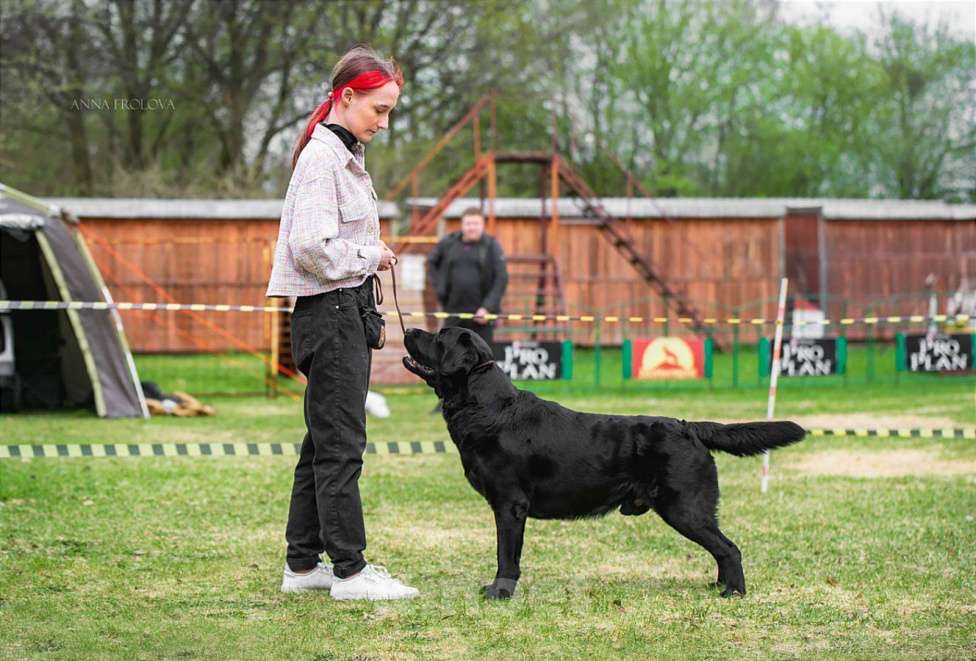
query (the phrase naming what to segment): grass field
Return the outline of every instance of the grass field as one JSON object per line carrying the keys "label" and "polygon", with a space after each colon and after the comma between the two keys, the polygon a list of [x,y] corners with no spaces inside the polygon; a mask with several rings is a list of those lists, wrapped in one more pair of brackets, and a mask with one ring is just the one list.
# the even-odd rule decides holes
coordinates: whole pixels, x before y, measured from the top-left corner
{"label": "grass field", "polygon": [[[1,460],[0,465],[0,658],[214,658],[309,659],[386,658],[718,658],[741,657],[971,658],[976,655],[976,441],[961,439],[812,438],[774,454],[771,493],[758,494],[758,460],[719,455],[722,530],[742,548],[748,595],[724,600],[707,584],[714,579],[714,560],[652,515],[571,522],[529,521],[519,591],[510,603],[483,603],[476,590],[494,575],[494,537],[491,511],[464,480],[456,455],[368,456],[361,483],[369,540],[367,556],[417,586],[423,595],[411,603],[339,603],[322,594],[284,595],[277,591],[284,554],[283,535],[294,457]],[[287,397],[215,399],[216,418],[102,421],[84,412],[0,417],[0,437],[7,443],[300,441],[302,434],[301,401]],[[976,426],[976,395],[972,382],[944,379],[909,385],[783,387],[777,414],[813,424]],[[536,389],[574,408],[605,412],[665,414],[692,419],[763,418],[766,398],[762,390],[648,391],[612,384],[602,389],[550,383]],[[445,440],[443,420],[427,415],[435,400],[423,390],[408,388],[389,396],[393,417],[369,422],[370,440]]]}

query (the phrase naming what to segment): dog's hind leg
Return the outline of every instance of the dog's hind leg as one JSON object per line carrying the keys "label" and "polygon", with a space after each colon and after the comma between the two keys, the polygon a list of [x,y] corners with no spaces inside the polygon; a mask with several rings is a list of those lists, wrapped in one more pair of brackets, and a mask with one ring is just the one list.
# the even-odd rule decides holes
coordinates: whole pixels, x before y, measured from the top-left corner
{"label": "dog's hind leg", "polygon": [[[722,541],[732,550],[734,555],[738,558],[739,572],[742,573],[741,564],[741,554],[737,546],[730,540],[718,529],[718,525],[716,520],[715,526],[715,530]],[[727,586],[728,582],[725,573],[723,565],[719,564],[718,577],[714,587]],[[742,584],[744,594],[744,577],[743,575]]]}
{"label": "dog's hind leg", "polygon": [[715,558],[718,568],[718,583],[725,586],[722,596],[728,597],[736,593],[745,594],[746,590],[740,552],[736,545],[723,535],[716,519],[717,487],[713,493],[707,488],[697,493],[678,492],[662,493],[655,503],[655,509],[664,520],[684,536],[705,548]]}
{"label": "dog's hind leg", "polygon": [[494,581],[481,590],[487,599],[507,599],[513,597],[520,574],[520,558],[522,550],[525,524],[528,513],[528,502],[524,500],[516,500],[493,507],[496,521],[498,571]]}

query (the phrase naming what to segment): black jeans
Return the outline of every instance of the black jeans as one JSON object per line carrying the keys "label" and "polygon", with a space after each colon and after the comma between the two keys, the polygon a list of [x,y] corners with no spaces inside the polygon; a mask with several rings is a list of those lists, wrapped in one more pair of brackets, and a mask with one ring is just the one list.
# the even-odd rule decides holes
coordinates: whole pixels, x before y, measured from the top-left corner
{"label": "black jeans", "polygon": [[443,327],[460,327],[474,331],[491,346],[493,341],[493,334],[494,322],[490,320],[487,324],[482,324],[472,319],[461,319],[455,316],[451,316],[444,320]]}
{"label": "black jeans", "polygon": [[304,398],[304,416],[307,429],[296,468],[286,531],[288,565],[294,572],[314,568],[324,550],[332,561],[334,574],[342,579],[358,573],[366,564],[363,556],[366,538],[358,480],[361,473],[366,442],[366,421],[365,404],[371,365],[371,350],[366,344],[360,307],[373,304],[371,281],[367,280],[362,286],[298,298],[292,319],[291,336],[295,364],[308,380]]}

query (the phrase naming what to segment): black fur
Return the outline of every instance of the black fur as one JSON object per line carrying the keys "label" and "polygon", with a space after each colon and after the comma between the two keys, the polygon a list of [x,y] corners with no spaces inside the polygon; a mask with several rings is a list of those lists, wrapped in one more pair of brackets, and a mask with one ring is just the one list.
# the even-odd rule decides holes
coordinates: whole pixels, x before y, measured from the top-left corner
{"label": "black fur", "polygon": [[718,565],[718,583],[724,585],[723,597],[746,592],[739,549],[719,530],[716,516],[719,494],[716,466],[709,450],[720,450],[744,457],[802,440],[806,432],[793,422],[761,422],[724,425],[711,422],[689,422],[668,417],[608,415],[576,412],[516,388],[494,363],[490,347],[472,331],[453,327],[434,335],[418,329],[407,330],[405,367],[425,380],[443,401],[443,413],[453,441],[457,445],[467,480],[488,501],[496,516],[498,569],[495,581],[483,589],[487,598],[511,598],[520,575],[519,564],[526,518],[564,519],[600,516],[617,509],[624,515],[639,515],[653,509],[671,526],[712,553]]}

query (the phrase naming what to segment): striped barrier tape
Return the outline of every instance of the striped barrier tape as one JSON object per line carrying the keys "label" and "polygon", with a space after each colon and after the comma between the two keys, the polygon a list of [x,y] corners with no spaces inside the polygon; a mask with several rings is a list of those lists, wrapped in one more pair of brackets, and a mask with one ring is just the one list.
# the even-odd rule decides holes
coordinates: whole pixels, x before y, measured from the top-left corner
{"label": "striped barrier tape", "polygon": [[885,437],[908,438],[955,438],[976,439],[976,428],[946,428],[924,429],[912,428],[890,429],[840,428],[813,428],[806,431],[812,436],[818,437],[833,436],[856,437]]}
{"label": "striped barrier tape", "polygon": [[[135,457],[181,457],[286,456],[300,455],[301,443],[165,443],[131,444],[120,443],[116,444],[26,444],[0,445],[0,458],[19,458],[23,459],[38,458]],[[453,443],[441,441],[401,442],[367,443],[366,453],[380,455],[417,454],[442,454],[455,452]]]}
{"label": "striped barrier tape", "polygon": [[[301,443],[165,443],[131,444],[120,443],[116,444],[22,444],[0,445],[0,458],[26,459],[37,458],[134,457],[223,457],[246,456],[296,456],[300,453]],[[901,438],[964,439],[976,440],[976,428],[912,429],[868,429],[815,428],[807,430],[813,437],[890,437]],[[405,441],[401,442],[367,442],[366,454],[385,455],[456,454],[456,449],[451,441]]]}
{"label": "striped barrier tape", "polygon": [[[0,310],[106,310],[110,309],[125,310],[243,312],[291,312],[291,308],[283,306],[160,303],[104,302],[0,300]],[[660,316],[618,315],[552,315],[530,314],[489,314],[485,317],[490,320],[521,321],[550,321],[563,322],[644,323],[665,324],[672,320],[683,325],[693,325],[695,320],[688,317],[680,317],[675,320]],[[909,315],[875,316],[856,318],[825,319],[818,321],[807,321],[792,325],[848,326],[856,324],[875,325],[889,323],[952,323],[965,324],[973,317],[967,314],[944,315]],[[730,317],[723,319],[711,317],[700,320],[705,326],[728,325],[780,325],[776,319]],[[403,317],[445,319],[449,317],[464,319],[474,319],[474,313],[422,312],[403,312]],[[397,317],[396,311],[383,311],[384,316]]]}

